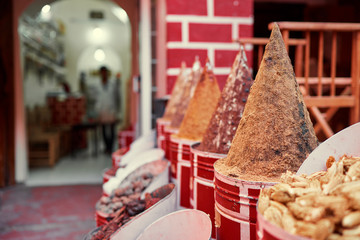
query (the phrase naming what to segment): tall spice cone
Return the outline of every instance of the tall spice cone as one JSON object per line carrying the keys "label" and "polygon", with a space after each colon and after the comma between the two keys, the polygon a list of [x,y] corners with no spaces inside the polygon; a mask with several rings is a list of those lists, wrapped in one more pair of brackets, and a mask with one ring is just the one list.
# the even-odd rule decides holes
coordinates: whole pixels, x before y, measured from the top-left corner
{"label": "tall spice cone", "polygon": [[176,107],[179,103],[181,100],[181,96],[186,84],[187,80],[186,67],[186,63],[182,61],[181,65],[181,69],[174,86],[172,90],[171,96],[165,109],[165,112],[163,116],[163,119],[167,119],[171,120],[176,111]]}
{"label": "tall spice cone", "polygon": [[230,148],[231,142],[235,134],[238,125],[242,116],[249,92],[251,86],[253,82],[250,71],[247,65],[247,60],[243,45],[241,48],[234,61],[231,72],[228,77],[227,81],[221,94],[216,110],[213,115],[198,150],[209,152],[227,154]]}
{"label": "tall spice cone", "polygon": [[192,68],[192,70],[189,76],[187,76],[185,85],[179,100],[175,107],[176,111],[172,117],[170,125],[171,128],[175,129],[179,129],[185,115],[187,109],[189,105],[190,101],[193,96],[196,87],[200,79],[201,73],[201,65],[198,56],[196,56]]}
{"label": "tall spice cone", "polygon": [[251,89],[245,109],[237,130],[227,157],[216,162],[215,167],[218,171],[225,175],[236,178],[252,181],[278,181],[282,173],[288,170],[296,172],[306,158],[318,145],[318,141],[315,135],[313,127],[301,93],[279,29],[278,24],[274,24],[269,42],[266,47],[264,55],[257,75],[254,83]]}
{"label": "tall spice cone", "polygon": [[213,73],[212,68],[208,60],[201,75],[200,80],[197,85],[193,97],[190,101],[189,106],[186,112],[183,120],[180,127],[177,137],[195,141],[201,141],[204,134],[208,125],[212,115],[217,105],[220,95],[220,90],[216,79]]}

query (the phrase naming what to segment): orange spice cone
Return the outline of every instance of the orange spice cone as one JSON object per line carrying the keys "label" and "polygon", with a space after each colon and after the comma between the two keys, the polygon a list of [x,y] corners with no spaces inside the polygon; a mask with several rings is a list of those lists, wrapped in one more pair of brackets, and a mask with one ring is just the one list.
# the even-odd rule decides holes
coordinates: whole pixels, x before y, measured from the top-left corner
{"label": "orange spice cone", "polygon": [[232,68],[220,97],[216,110],[213,115],[208,126],[201,143],[198,149],[202,151],[216,153],[227,154],[230,148],[231,142],[234,136],[244,110],[247,100],[250,88],[253,82],[250,70],[247,65],[247,60],[243,45],[241,48],[234,61]]}
{"label": "orange spice cone", "polygon": [[186,63],[182,61],[181,65],[181,69],[174,86],[172,90],[171,96],[165,109],[164,116],[163,114],[163,119],[167,119],[171,120],[176,111],[176,107],[181,99],[182,91],[183,91],[187,81],[186,67]]}
{"label": "orange spice cone", "polygon": [[289,170],[294,172],[298,170],[301,165],[306,158],[318,145],[318,141],[315,135],[313,127],[301,93],[278,26],[275,23],[269,41],[266,47],[264,55],[257,75],[254,83],[251,89],[245,109],[229,151],[227,157],[215,163],[215,168],[222,174],[236,178],[252,181],[278,181],[282,173],[284,173]]}
{"label": "orange spice cone", "polygon": [[186,112],[183,120],[180,127],[177,137],[186,139],[194,141],[201,141],[204,134],[208,125],[212,115],[215,110],[218,101],[220,96],[220,90],[216,79],[213,73],[212,68],[208,60],[207,61],[206,65],[201,75],[200,80],[197,85],[193,97],[190,101],[189,106]]}
{"label": "orange spice cone", "polygon": [[194,93],[196,87],[200,79],[201,73],[201,64],[199,60],[198,56],[196,56],[192,68],[192,70],[189,76],[187,76],[185,85],[184,86],[180,99],[177,103],[175,107],[176,110],[171,119],[170,128],[175,129],[179,129],[184,117],[186,111],[189,105],[191,99]]}

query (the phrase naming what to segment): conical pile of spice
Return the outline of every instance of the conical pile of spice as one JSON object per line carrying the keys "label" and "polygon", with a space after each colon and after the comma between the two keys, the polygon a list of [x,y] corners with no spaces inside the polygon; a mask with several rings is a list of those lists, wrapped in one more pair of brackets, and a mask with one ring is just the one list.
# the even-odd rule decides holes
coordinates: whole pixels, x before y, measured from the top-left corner
{"label": "conical pile of spice", "polygon": [[247,65],[247,58],[243,47],[242,45],[240,51],[237,55],[234,62],[226,83],[220,97],[216,110],[211,119],[198,150],[216,153],[227,154],[230,148],[231,142],[235,134],[238,125],[242,116],[251,86],[253,82],[250,70]]}
{"label": "conical pile of spice", "polygon": [[185,115],[185,113],[189,105],[190,101],[194,94],[195,89],[200,79],[201,73],[201,64],[197,55],[193,64],[191,73],[187,76],[186,81],[186,82],[182,91],[179,102],[177,103],[175,107],[176,111],[172,117],[170,125],[170,128],[177,129],[179,129]]}
{"label": "conical pile of spice", "polygon": [[181,69],[174,86],[172,90],[171,96],[167,104],[164,114],[162,118],[167,120],[171,120],[177,110],[176,107],[179,103],[181,100],[182,93],[184,90],[185,86],[187,82],[186,66],[186,62],[182,62],[181,67]]}
{"label": "conical pile of spice", "polygon": [[266,47],[264,55],[257,75],[251,89],[245,109],[229,151],[227,157],[216,162],[214,166],[216,170],[222,174],[235,178],[251,181],[260,181],[275,182],[279,181],[281,174],[288,170],[296,172],[306,158],[318,145],[318,141],[315,135],[313,127],[301,93],[279,29],[278,24],[274,24],[269,42]]}
{"label": "conical pile of spice", "polygon": [[177,137],[180,138],[196,141],[201,141],[216,107],[221,93],[216,79],[213,73],[212,68],[208,59],[195,90],[194,95],[190,102],[185,114],[184,118],[181,124]]}

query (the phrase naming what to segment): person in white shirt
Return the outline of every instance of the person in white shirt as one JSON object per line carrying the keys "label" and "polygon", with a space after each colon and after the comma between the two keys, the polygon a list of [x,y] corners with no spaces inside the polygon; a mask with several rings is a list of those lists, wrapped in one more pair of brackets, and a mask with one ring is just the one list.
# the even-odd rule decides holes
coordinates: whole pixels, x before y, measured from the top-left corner
{"label": "person in white shirt", "polygon": [[116,110],[117,105],[116,100],[116,92],[117,90],[114,83],[110,81],[109,76],[109,71],[106,66],[102,66],[99,71],[101,80],[101,86],[99,92],[97,103],[97,107],[96,108],[98,113],[99,119],[102,124],[102,128],[103,136],[105,147],[105,151],[107,154],[111,154],[113,149],[113,145],[115,134],[116,113],[117,109]]}

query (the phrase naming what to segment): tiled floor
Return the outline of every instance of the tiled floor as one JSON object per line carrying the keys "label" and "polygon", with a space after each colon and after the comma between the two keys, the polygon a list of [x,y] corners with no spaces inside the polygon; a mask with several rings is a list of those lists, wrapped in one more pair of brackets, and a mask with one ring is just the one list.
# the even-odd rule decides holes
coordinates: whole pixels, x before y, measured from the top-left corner
{"label": "tiled floor", "polygon": [[61,159],[59,161],[53,168],[38,168],[30,169],[29,176],[24,184],[27,186],[38,186],[61,185],[88,184],[98,184],[102,183],[102,174],[104,169],[111,167],[111,156],[99,153],[97,157],[90,154],[86,149],[85,151],[77,152],[76,157],[72,156],[68,156]]}
{"label": "tiled floor", "polygon": [[0,189],[0,239],[13,240],[43,240],[47,239],[56,240],[71,240],[82,239],[83,235],[95,228],[94,211],[95,202],[101,197],[101,185],[83,185],[61,186],[35,187],[27,187],[23,185],[19,185],[11,188]]}

